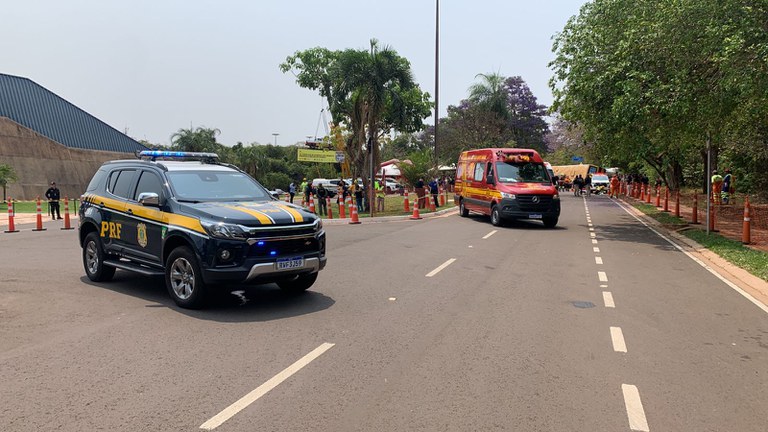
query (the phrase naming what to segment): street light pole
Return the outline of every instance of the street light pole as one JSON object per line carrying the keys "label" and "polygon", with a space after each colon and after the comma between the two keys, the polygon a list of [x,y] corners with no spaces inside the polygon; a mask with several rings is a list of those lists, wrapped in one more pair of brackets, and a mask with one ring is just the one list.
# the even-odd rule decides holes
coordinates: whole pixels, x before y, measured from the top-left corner
{"label": "street light pole", "polygon": [[272,133],[272,134],[274,137],[274,145],[277,146],[277,138],[279,134],[280,133]]}
{"label": "street light pole", "polygon": [[434,127],[434,154],[435,166],[438,167],[438,134],[439,112],[439,0],[436,0],[436,5],[435,20],[436,24],[435,43],[435,111],[434,118],[435,122]]}

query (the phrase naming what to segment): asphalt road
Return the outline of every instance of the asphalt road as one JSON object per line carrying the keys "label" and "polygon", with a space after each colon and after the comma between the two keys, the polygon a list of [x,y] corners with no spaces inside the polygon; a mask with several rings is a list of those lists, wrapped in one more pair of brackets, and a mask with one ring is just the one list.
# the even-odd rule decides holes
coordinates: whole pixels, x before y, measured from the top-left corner
{"label": "asphalt road", "polygon": [[327,226],[330,262],[308,294],[288,298],[273,285],[230,288],[241,292],[219,296],[206,311],[177,309],[167,295],[162,280],[119,271],[113,282],[96,284],[84,277],[76,231],[47,230],[0,235],[0,427],[2,431],[448,431],[767,431],[768,427],[768,314],[641,223],[612,200],[602,196],[586,200],[565,195],[559,228],[549,230],[532,221],[495,229],[485,217],[460,218],[455,213],[428,220]]}

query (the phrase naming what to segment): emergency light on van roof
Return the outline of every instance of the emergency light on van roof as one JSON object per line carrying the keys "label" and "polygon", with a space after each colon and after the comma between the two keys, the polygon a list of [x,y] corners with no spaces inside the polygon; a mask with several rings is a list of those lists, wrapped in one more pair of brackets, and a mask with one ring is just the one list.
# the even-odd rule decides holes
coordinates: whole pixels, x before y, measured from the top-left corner
{"label": "emergency light on van roof", "polygon": [[169,151],[153,150],[146,150],[138,153],[137,156],[140,158],[147,158],[153,161],[157,158],[174,159],[210,160],[219,158],[216,153],[196,152]]}

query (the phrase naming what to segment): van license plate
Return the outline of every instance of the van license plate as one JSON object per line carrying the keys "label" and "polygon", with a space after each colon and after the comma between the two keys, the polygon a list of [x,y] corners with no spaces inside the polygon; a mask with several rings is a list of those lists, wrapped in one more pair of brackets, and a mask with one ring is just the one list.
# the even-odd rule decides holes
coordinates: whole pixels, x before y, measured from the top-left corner
{"label": "van license plate", "polygon": [[300,268],[304,266],[304,257],[295,257],[293,258],[282,258],[277,260],[276,265],[276,270],[285,270],[297,268]]}
{"label": "van license plate", "polygon": [[542,219],[542,215],[540,214],[530,214],[529,217],[531,219]]}

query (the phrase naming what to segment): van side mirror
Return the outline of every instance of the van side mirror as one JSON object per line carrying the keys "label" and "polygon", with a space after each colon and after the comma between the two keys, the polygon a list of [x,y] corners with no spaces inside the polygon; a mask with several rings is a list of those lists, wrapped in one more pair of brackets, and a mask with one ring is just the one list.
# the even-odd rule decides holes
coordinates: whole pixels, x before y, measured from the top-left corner
{"label": "van side mirror", "polygon": [[493,174],[489,174],[486,179],[486,183],[490,185],[496,184],[495,183],[495,182]]}

